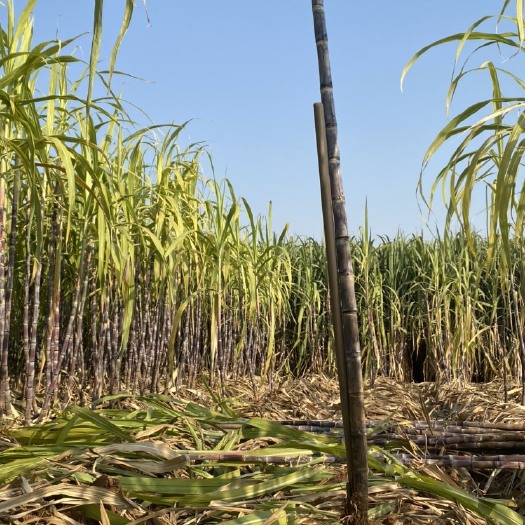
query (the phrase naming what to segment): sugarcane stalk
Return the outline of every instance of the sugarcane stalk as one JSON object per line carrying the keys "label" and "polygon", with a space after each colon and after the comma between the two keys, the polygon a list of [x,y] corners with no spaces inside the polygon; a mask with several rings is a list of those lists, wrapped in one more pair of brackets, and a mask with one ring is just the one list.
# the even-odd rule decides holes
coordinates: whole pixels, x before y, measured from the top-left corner
{"label": "sugarcane stalk", "polygon": [[337,138],[337,126],[331,76],[326,25],[323,0],[312,0],[315,38],[317,46],[320,79],[321,97],[324,109],[329,167],[337,266],[339,278],[339,284],[348,391],[342,393],[347,399],[351,432],[351,449],[346,452],[352,455],[350,459],[352,466],[347,489],[347,511],[351,522],[358,524],[367,523],[368,499],[368,471],[367,446],[364,419],[364,404],[361,359],[354,274],[352,264],[344,198],[340,168],[339,150]]}
{"label": "sugarcane stalk", "polygon": [[[31,317],[29,352],[29,358],[26,364],[26,421],[30,420],[35,404],[35,386],[36,364],[36,357],[38,333],[38,319],[40,307],[40,293],[41,287],[42,265],[39,260],[34,260],[33,307]],[[31,258],[29,250],[27,254],[28,260],[27,264],[31,265]]]}
{"label": "sugarcane stalk", "polygon": [[[244,452],[190,451],[180,451],[180,454],[169,460],[170,466],[159,464],[156,473],[162,474],[168,469],[172,470],[175,464],[178,468],[192,464],[201,464],[207,462],[236,462],[244,464],[266,464],[275,465],[304,464],[315,461],[319,464],[321,459],[323,464],[340,464],[345,460],[337,456],[326,454],[310,454],[285,456],[279,455],[256,455]],[[408,453],[389,453],[388,461],[393,458],[404,465],[409,466],[433,465],[454,468],[462,468],[475,471],[484,470],[525,470],[525,455],[484,455],[480,456],[464,455],[426,455],[422,458]],[[105,455],[105,446],[93,449],[96,454]],[[387,460],[382,453],[371,453],[372,457],[382,460]]]}
{"label": "sugarcane stalk", "polygon": [[348,392],[348,373],[346,365],[339,287],[338,281],[333,219],[328,161],[328,156],[324,115],[324,109],[322,103],[315,103],[314,108],[316,131],[322,207],[328,270],[331,308],[339,386],[341,394],[341,410],[343,422],[345,446],[347,451],[347,464],[348,474],[354,471],[352,448],[352,432],[349,407],[349,397],[343,393]]}
{"label": "sugarcane stalk", "polygon": [[[405,453],[393,453],[392,456],[405,465],[410,466],[413,464],[418,465],[424,464],[427,465],[435,465],[443,467],[460,468],[464,468],[470,470],[493,470],[497,469],[520,470],[525,470],[525,455],[494,455],[490,456],[486,455],[479,456],[465,455],[426,455],[422,458]],[[381,457],[379,453],[378,457]]]}
{"label": "sugarcane stalk", "polygon": [[[166,312],[168,308],[166,303],[166,299],[163,296],[160,308],[159,307],[156,322],[157,326],[156,333],[156,339],[154,347],[154,356],[152,368],[151,383],[150,390],[153,392],[157,392],[161,374],[162,362],[164,354],[164,336],[166,329],[166,324],[167,316]],[[165,296],[165,291],[161,292]]]}
{"label": "sugarcane stalk", "polygon": [[[53,397],[56,401],[56,391],[57,381],[60,375],[59,362],[60,307],[61,271],[61,262],[62,247],[61,230],[62,222],[61,213],[59,209],[58,202],[56,202],[53,210],[49,269],[48,282],[48,317],[46,345],[46,392],[41,411],[40,418],[44,417],[48,413]],[[58,198],[59,184],[57,180],[55,187],[55,198]]]}
{"label": "sugarcane stalk", "polygon": [[[389,453],[389,455],[407,466],[414,464],[417,466],[422,464],[456,468],[464,468],[470,470],[492,470],[496,469],[517,470],[525,470],[525,455],[485,455],[481,456],[463,455],[426,455],[422,458],[406,453]],[[208,461],[227,461],[258,464],[274,464],[307,463],[318,458],[322,458],[326,464],[337,464],[343,462],[342,458],[331,455],[323,455],[285,456],[260,456],[237,452],[199,452],[183,452],[189,463]],[[381,453],[373,453],[373,457],[384,458]]]}
{"label": "sugarcane stalk", "polygon": [[[508,422],[468,421],[438,420],[431,420],[431,427],[426,420],[419,420],[407,421],[403,420],[401,428],[406,429],[414,429],[420,431],[427,431],[430,427],[433,431],[438,430],[445,430],[457,433],[477,433],[486,430],[496,430],[516,432],[525,432],[525,422],[520,421]],[[319,420],[297,419],[291,419],[287,420],[278,420],[274,422],[288,426],[307,426],[328,429],[339,429],[343,428],[343,422],[336,420]],[[398,427],[401,425],[395,421],[390,422],[370,420],[366,420],[365,423],[366,428],[372,428],[379,427],[385,430]]]}
{"label": "sugarcane stalk", "polygon": [[0,175],[0,415],[10,415],[10,394],[9,381],[8,358],[7,354],[4,350],[4,340],[6,333],[5,329],[6,323],[6,226],[6,173]]}
{"label": "sugarcane stalk", "polygon": [[141,273],[141,266],[138,256],[135,261],[134,276],[135,283],[136,297],[134,304],[134,313],[130,330],[130,338],[127,352],[125,356],[124,375],[124,389],[127,391],[136,391],[137,387],[135,379],[140,373],[138,354],[138,342],[140,330],[140,325],[142,322],[142,286],[144,279]]}
{"label": "sugarcane stalk", "polygon": [[524,325],[524,317],[519,304],[518,294],[514,280],[514,273],[511,269],[510,274],[510,284],[512,304],[516,323],[516,329],[518,341],[521,370],[522,387],[521,404],[525,406],[525,345],[523,333]]}
{"label": "sugarcane stalk", "polygon": [[150,392],[155,392],[154,386],[157,381],[159,355],[160,351],[158,343],[159,339],[159,333],[161,329],[162,315],[164,307],[162,299],[159,294],[156,303],[156,311],[152,325],[151,337],[149,342],[147,354],[148,358],[146,376],[149,380],[149,388]]}
{"label": "sugarcane stalk", "polygon": [[153,298],[152,297],[152,271],[151,267],[145,272],[146,276],[144,285],[145,289],[144,305],[141,324],[142,328],[139,339],[138,350],[139,366],[138,364],[139,376],[137,380],[139,390],[143,394],[146,388],[146,383],[148,375],[148,348],[146,344],[147,337],[151,337],[151,314]]}
{"label": "sugarcane stalk", "polygon": [[111,343],[109,348],[110,362],[110,376],[109,381],[110,385],[110,394],[112,395],[117,393],[121,386],[120,382],[121,370],[121,353],[119,349],[119,339],[122,332],[121,328],[122,312],[119,300],[115,298],[113,306],[113,310],[110,323],[110,331]]}
{"label": "sugarcane stalk", "polygon": [[[84,235],[84,239],[82,243],[82,247],[79,259],[80,263],[77,276],[75,281],[75,285],[68,322],[62,344],[59,357],[58,369],[61,370],[64,363],[70,355],[70,361],[76,360],[74,349],[70,351],[73,346],[74,329],[79,308],[82,285],[84,280],[85,264],[84,259],[88,257],[86,254],[86,249],[85,232]],[[74,365],[69,369],[74,373],[75,369]]]}
{"label": "sugarcane stalk", "polygon": [[[62,355],[65,355],[70,350],[71,357],[69,365],[68,391],[72,391],[73,385],[76,378],[81,385],[83,381],[83,373],[84,367],[82,347],[83,346],[82,333],[83,319],[89,283],[89,272],[93,250],[92,242],[88,242],[85,252],[85,260],[81,256],[81,267],[79,271],[79,280],[82,275],[82,286],[78,296],[75,293],[75,299],[73,307],[74,311],[71,315],[70,322],[73,318],[76,327],[72,327],[72,340],[71,344],[67,335],[63,344]],[[69,332],[69,323],[67,329]],[[79,362],[79,367],[76,366]]]}
{"label": "sugarcane stalk", "polygon": [[[97,302],[95,277],[92,277],[90,284],[90,291],[91,299],[90,303],[91,325],[91,353],[93,381],[92,402],[96,401],[101,396],[103,380],[103,344],[105,336],[105,329],[104,318],[107,307],[105,301],[105,294]],[[100,335],[99,332],[99,323],[100,325]],[[100,304],[100,308],[96,307]],[[97,317],[100,320],[97,322]]]}
{"label": "sugarcane stalk", "polygon": [[[13,175],[13,186],[11,208],[11,220],[9,236],[9,249],[7,269],[7,278],[5,296],[5,318],[3,344],[2,355],[9,359],[9,354],[10,331],[11,325],[11,312],[13,293],[13,288],[15,265],[15,258],[17,230],[18,207],[20,178],[19,171],[17,167],[18,161],[15,156]],[[9,383],[7,383],[6,401],[7,405],[7,414],[11,414],[11,397]]]}
{"label": "sugarcane stalk", "polygon": [[[30,337],[29,333],[30,317],[30,300],[31,266],[30,248],[31,244],[31,236],[28,225],[26,233],[26,241],[25,245],[26,251],[24,290],[23,317],[23,349],[25,366],[26,382],[23,391],[24,398],[27,398],[28,393],[27,384],[27,378],[30,355]],[[26,211],[26,224],[29,225],[30,212],[28,208]],[[29,424],[31,412],[26,413],[25,423]]]}

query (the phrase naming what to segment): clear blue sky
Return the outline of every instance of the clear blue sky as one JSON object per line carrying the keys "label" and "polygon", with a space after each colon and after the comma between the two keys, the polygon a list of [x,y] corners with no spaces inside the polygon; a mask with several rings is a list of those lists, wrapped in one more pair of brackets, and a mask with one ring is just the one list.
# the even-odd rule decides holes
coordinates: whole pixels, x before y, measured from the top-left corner
{"label": "clear blue sky", "polygon": [[[119,55],[116,68],[149,81],[116,79],[114,87],[128,100],[139,106],[156,122],[181,122],[194,119],[185,132],[185,140],[206,142],[213,157],[217,178],[229,177],[238,195],[245,196],[255,212],[264,214],[271,200],[275,230],[289,223],[291,234],[320,237],[322,229],[312,104],[319,100],[318,73],[310,0],[267,0],[260,2],[245,0],[147,0],[149,24],[141,0],[137,0],[135,15]],[[455,45],[430,53],[410,72],[402,94],[398,83],[404,65],[417,50],[436,39],[465,29],[481,16],[499,11],[501,3],[476,0],[443,0],[435,2],[417,0],[362,2],[325,0],[345,194],[351,231],[356,233],[364,220],[364,205],[368,199],[369,221],[373,234],[418,233],[425,227],[415,194],[422,157],[428,145],[446,121],[444,102],[453,63]],[[64,39],[92,29],[92,0],[40,0],[35,13],[35,41],[58,37]],[[101,68],[108,66],[109,52],[121,21],[124,0],[106,0]],[[488,84],[472,85],[462,100],[479,100]],[[89,39],[81,39],[76,54],[88,61]],[[15,0],[16,5],[23,5],[25,0]]]}

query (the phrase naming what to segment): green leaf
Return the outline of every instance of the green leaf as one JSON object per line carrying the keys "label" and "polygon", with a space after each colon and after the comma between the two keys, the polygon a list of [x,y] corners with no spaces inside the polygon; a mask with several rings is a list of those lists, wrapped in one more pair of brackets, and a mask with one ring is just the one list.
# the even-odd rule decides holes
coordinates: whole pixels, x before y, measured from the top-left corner
{"label": "green leaf", "polygon": [[479,498],[467,493],[462,490],[431,478],[419,474],[407,473],[396,480],[403,485],[410,487],[419,491],[430,493],[443,498],[449,501],[453,501],[476,513],[483,518],[502,525],[523,525],[524,519],[516,512],[502,504],[493,500]]}
{"label": "green leaf", "polygon": [[133,441],[132,437],[127,433],[96,412],[82,407],[72,406],[68,409],[80,418],[91,422],[101,429],[102,429],[120,439],[127,442]]}
{"label": "green leaf", "polygon": [[111,52],[109,71],[108,84],[111,84],[111,80],[114,72],[114,69],[118,52],[124,37],[129,27],[133,13],[134,4],[135,0],[126,0],[125,10],[118,36]]}
{"label": "green leaf", "polygon": [[91,47],[89,66],[89,80],[87,98],[87,111],[89,112],[92,100],[97,67],[100,51],[102,37],[103,15],[103,0],[94,0],[94,12],[93,33]]}
{"label": "green leaf", "polygon": [[263,495],[280,491],[288,487],[310,479],[317,473],[315,468],[303,468],[295,471],[288,475],[278,476],[267,481],[246,483],[246,485],[240,488],[231,488],[227,486],[221,487],[221,489],[192,496],[188,496],[180,499],[179,503],[184,506],[209,505],[213,500],[230,502],[237,501],[246,501]]}
{"label": "green leaf", "polygon": [[[81,505],[76,508],[88,519],[101,521],[100,505],[96,504],[88,504],[86,505]],[[106,509],[105,512],[109,521],[111,525],[126,525],[129,523],[129,519],[119,515],[114,512]]]}

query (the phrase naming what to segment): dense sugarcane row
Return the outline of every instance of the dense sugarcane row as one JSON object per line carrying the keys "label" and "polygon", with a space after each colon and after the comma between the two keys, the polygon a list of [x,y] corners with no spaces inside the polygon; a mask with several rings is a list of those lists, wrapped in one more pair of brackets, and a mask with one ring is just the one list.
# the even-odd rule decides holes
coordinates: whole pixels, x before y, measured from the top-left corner
{"label": "dense sugarcane row", "polygon": [[[75,219],[71,223],[69,237],[64,234],[60,213],[67,205],[59,194],[41,202],[42,223],[31,219],[32,208],[22,201],[18,204],[16,232],[13,236],[11,207],[6,209],[8,242],[4,246],[3,283],[4,330],[3,340],[5,412],[9,411],[10,388],[24,400],[27,419],[46,411],[57,401],[65,402],[78,398],[84,403],[118,391],[160,392],[181,383],[191,384],[203,376],[222,385],[229,378],[264,376],[270,380],[275,373],[334,372],[324,246],[315,240],[275,238],[265,220],[253,218],[246,203],[236,200],[232,189],[212,181],[199,183],[198,165],[194,159],[193,194],[188,197],[181,188],[173,192],[174,208],[162,210],[164,223],[180,220],[179,231],[160,231],[157,217],[161,188],[152,183],[146,200],[132,200],[136,219],[140,209],[151,220],[116,222],[111,231],[85,227],[86,220],[76,219],[84,228],[77,232]],[[497,264],[490,270],[482,265],[487,244],[478,238],[478,257],[473,258],[465,239],[460,235],[426,242],[419,236],[372,241],[365,236],[353,240],[365,372],[368,379],[382,375],[404,380],[488,380],[504,376],[515,381],[521,377],[522,298],[520,288],[519,253],[516,249],[516,266],[505,281]],[[125,192],[113,192],[113,210],[127,202]],[[124,265],[117,250],[127,241],[131,247]],[[14,180],[10,178],[6,176],[7,200],[13,202]],[[115,246],[100,247],[105,233]],[[31,193],[22,176],[22,192]],[[194,209],[184,209],[193,198]],[[41,227],[41,242],[36,240]]]}

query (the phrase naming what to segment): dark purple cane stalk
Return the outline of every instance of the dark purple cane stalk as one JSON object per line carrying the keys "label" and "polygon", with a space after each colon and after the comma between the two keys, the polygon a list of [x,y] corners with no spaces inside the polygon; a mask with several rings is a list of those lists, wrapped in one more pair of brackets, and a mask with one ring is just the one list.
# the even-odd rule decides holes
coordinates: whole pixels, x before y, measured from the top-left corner
{"label": "dark purple cane stalk", "polygon": [[[7,279],[5,297],[5,318],[2,353],[2,359],[9,359],[9,349],[11,309],[12,303],[16,245],[17,231],[17,222],[19,191],[19,170],[15,167],[13,174],[13,189],[11,207],[11,221],[9,239],[9,256],[7,268]],[[8,378],[6,385],[6,389],[5,393],[6,399],[7,414],[11,415],[11,397]],[[9,377],[9,373],[7,370],[7,377]]]}
{"label": "dark purple cane stalk", "polygon": [[312,0],[314,27],[318,56],[321,98],[324,110],[329,171],[332,200],[333,217],[342,319],[347,381],[347,391],[340,394],[347,396],[351,433],[352,450],[346,452],[353,468],[349,475],[349,480],[347,494],[347,507],[348,519],[354,524],[363,524],[368,522],[368,460],[366,434],[364,419],[364,403],[361,358],[355,289],[355,281],[352,262],[340,165],[339,147],[337,137],[337,127],[331,75],[324,5],[324,0]]}
{"label": "dark purple cane stalk", "polygon": [[[35,406],[35,392],[36,358],[38,331],[38,320],[40,308],[40,296],[42,269],[42,264],[36,259],[34,263],[35,268],[34,275],[33,298],[33,308],[31,316],[30,342],[29,349],[29,357],[26,368],[26,420],[29,421],[34,410]],[[30,260],[30,253],[28,249],[28,257]],[[29,259],[27,264],[32,265]]]}

